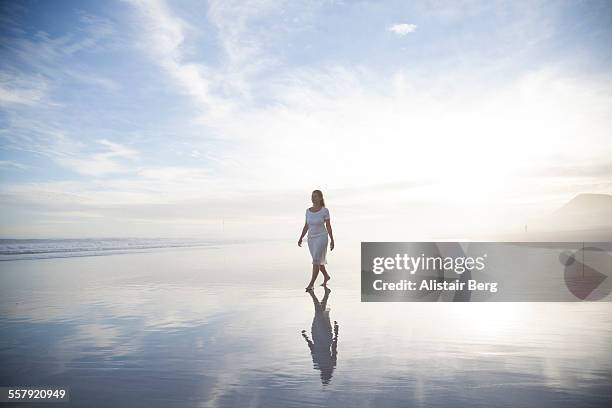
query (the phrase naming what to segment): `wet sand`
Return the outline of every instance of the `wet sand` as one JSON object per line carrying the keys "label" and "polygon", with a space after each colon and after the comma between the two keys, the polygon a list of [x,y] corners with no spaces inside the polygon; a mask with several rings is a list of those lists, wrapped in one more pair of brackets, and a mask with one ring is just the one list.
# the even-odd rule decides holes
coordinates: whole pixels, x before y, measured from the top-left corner
{"label": "wet sand", "polygon": [[331,405],[360,407],[373,406],[548,406],[552,407],[603,406],[612,402],[612,303],[360,303],[359,243],[337,249],[329,255],[330,293],[317,286],[313,295],[304,292],[310,269],[308,251],[291,243],[254,243],[201,248],[177,248],[104,256],[7,261],[0,263],[0,385],[65,385],[71,387],[71,406],[187,406],[224,407],[247,406],[286,407]]}

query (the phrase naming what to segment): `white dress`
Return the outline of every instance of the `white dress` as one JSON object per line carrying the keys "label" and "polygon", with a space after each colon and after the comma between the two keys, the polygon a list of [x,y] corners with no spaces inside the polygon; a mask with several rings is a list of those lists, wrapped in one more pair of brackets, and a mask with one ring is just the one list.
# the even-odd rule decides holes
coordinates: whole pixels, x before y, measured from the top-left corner
{"label": "white dress", "polygon": [[309,209],[306,210],[306,222],[308,225],[308,245],[312,258],[312,263],[316,265],[323,265],[327,264],[326,257],[328,241],[328,232],[325,226],[325,221],[330,219],[329,211],[326,207],[322,207],[319,211],[313,212]]}

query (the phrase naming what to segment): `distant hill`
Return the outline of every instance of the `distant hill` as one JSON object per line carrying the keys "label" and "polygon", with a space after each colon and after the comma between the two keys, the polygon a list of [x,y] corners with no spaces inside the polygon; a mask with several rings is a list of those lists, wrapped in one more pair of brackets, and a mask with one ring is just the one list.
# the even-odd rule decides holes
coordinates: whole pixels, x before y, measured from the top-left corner
{"label": "distant hill", "polygon": [[556,209],[551,209],[545,215],[531,216],[525,225],[516,225],[514,229],[499,230],[469,237],[473,240],[528,242],[612,242],[612,195],[604,194],[592,194],[588,193],[577,195],[569,201]]}
{"label": "distant hill", "polygon": [[589,228],[599,228],[608,226],[612,226],[612,195],[602,194],[579,194],[567,203],[553,213],[550,221],[555,221],[561,226],[569,226],[580,229]]}
{"label": "distant hill", "polygon": [[567,241],[612,241],[612,195],[602,194],[579,194],[568,202],[545,217],[530,221],[526,232],[523,236],[528,240]]}

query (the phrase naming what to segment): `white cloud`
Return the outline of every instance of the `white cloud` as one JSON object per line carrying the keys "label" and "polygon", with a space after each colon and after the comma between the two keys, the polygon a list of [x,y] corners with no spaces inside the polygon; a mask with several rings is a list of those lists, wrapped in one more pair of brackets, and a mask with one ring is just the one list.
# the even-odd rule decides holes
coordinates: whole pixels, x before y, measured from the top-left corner
{"label": "white cloud", "polygon": [[121,87],[117,82],[109,78],[94,74],[85,72],[82,72],[65,67],[62,72],[76,82],[93,86],[109,91],[118,91]]}
{"label": "white cloud", "polygon": [[182,91],[190,95],[203,110],[203,115],[198,118],[198,122],[202,124],[223,120],[231,120],[231,116],[243,105],[251,102],[251,89],[254,77],[265,70],[277,66],[280,62],[277,57],[265,51],[266,36],[249,26],[250,20],[276,12],[282,14],[285,2],[266,0],[245,3],[238,1],[211,1],[207,11],[208,23],[214,27],[219,46],[223,53],[223,58],[219,66],[214,68],[203,62],[194,61],[193,55],[189,54],[189,40],[201,36],[198,28],[173,13],[167,2],[163,0],[146,1],[142,0],[128,0],[139,12],[142,18],[144,43],[142,48],[176,81]]}
{"label": "white cloud", "polygon": [[[118,85],[113,81],[90,72],[86,69],[74,68],[81,64],[74,64],[70,59],[76,54],[83,51],[90,52],[103,49],[113,43],[114,27],[110,20],[79,12],[78,36],[73,32],[58,36],[40,30],[31,36],[13,36],[2,39],[6,46],[2,56],[3,62],[0,72],[0,106],[23,105],[27,107],[42,106],[47,107],[60,106],[59,102],[53,100],[53,93],[64,81],[69,82],[75,80],[111,90],[118,90]],[[15,21],[11,21],[20,32],[25,32]]]}
{"label": "white cloud", "polygon": [[19,169],[24,170],[30,168],[29,166],[23,164],[8,160],[0,160],[0,168],[9,169],[13,168],[14,169]]}
{"label": "white cloud", "polygon": [[261,32],[248,25],[251,20],[265,15],[270,18],[272,14],[278,11],[282,14],[287,2],[275,0],[261,0],[246,3],[238,1],[215,0],[210,3],[207,15],[210,22],[215,28],[218,33],[220,45],[224,52],[226,60],[219,79],[224,83],[224,87],[236,92],[242,98],[249,98],[251,90],[250,78],[262,71],[278,65],[280,62],[275,55],[265,52],[266,38],[263,38]]}
{"label": "white cloud", "polygon": [[114,157],[119,158],[134,159],[138,156],[138,152],[135,150],[114,142],[104,139],[100,139],[96,141],[103,146],[107,147],[108,152],[101,154],[107,157]]}
{"label": "white cloud", "polygon": [[138,158],[138,152],[132,149],[117,143],[112,142],[105,139],[100,139],[96,141],[99,145],[104,146],[105,150],[101,152],[90,153],[85,149],[83,144],[78,142],[64,134],[58,133],[54,145],[49,149],[48,154],[51,158],[59,164],[70,169],[75,172],[83,175],[92,176],[104,176],[112,174],[131,171],[131,168],[125,165],[123,161],[128,160],[132,161]]}
{"label": "white cloud", "polygon": [[16,104],[33,105],[41,101],[45,93],[40,89],[32,89],[6,88],[0,84],[0,105]]}
{"label": "white cloud", "polygon": [[393,32],[398,35],[403,36],[416,31],[417,27],[417,25],[413,24],[401,23],[397,23],[399,24],[393,24],[388,27],[388,31]]}
{"label": "white cloud", "polygon": [[48,86],[47,81],[38,76],[25,77],[21,75],[12,74],[0,71],[0,106],[6,106],[12,104],[18,104],[32,106],[40,103],[44,101],[46,97]]}
{"label": "white cloud", "polygon": [[173,14],[163,0],[148,1],[140,0],[128,0],[137,7],[144,19],[142,26],[145,39],[143,47],[168,74],[176,81],[183,91],[192,96],[199,105],[211,116],[226,116],[232,108],[230,101],[215,96],[212,91],[214,78],[209,69],[205,64],[185,61],[183,49],[187,32],[195,29],[178,17]]}
{"label": "white cloud", "polygon": [[[367,72],[330,67],[326,72],[294,72],[292,77],[276,84],[276,97],[281,103],[272,108],[243,110],[230,121],[219,121],[217,126],[235,146],[230,157],[237,163],[214,171],[200,167],[174,166],[131,168],[123,164],[139,157],[132,149],[103,139],[98,141],[105,151],[90,153],[82,145],[63,157],[67,166],[83,174],[118,176],[73,184],[22,185],[5,190],[15,197],[34,197],[31,201],[60,207],[65,211],[92,211],[112,217],[164,223],[214,222],[228,216],[244,220],[243,228],[250,229],[259,217],[291,217],[307,202],[309,190],[320,186],[328,195],[328,201],[345,217],[379,214],[372,225],[382,222],[387,215],[397,221],[420,215],[410,223],[413,231],[425,227],[447,231],[494,220],[511,206],[534,205],[551,200],[559,204],[581,191],[603,192],[612,187],[612,176],[606,174],[564,182],[564,178],[552,180],[544,171],[560,163],[604,163],[612,154],[607,138],[610,125],[610,84],[567,78],[554,69],[536,71],[495,89],[475,89],[467,85],[449,90],[443,85],[419,88],[408,74],[399,72],[375,92],[368,84],[376,75]],[[73,145],[73,141],[64,139],[64,144]]]}

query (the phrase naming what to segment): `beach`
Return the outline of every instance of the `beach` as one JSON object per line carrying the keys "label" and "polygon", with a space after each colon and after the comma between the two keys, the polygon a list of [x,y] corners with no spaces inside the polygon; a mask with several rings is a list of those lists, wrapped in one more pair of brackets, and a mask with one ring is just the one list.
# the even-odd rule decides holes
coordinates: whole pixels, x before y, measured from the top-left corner
{"label": "beach", "polygon": [[537,406],[563,407],[608,405],[612,399],[612,307],[607,303],[360,303],[359,243],[343,243],[329,255],[330,293],[317,285],[313,296],[303,291],[310,274],[309,253],[292,242],[274,241],[143,248],[73,256],[69,254],[0,261],[0,383],[8,385],[44,385],[67,386],[70,390],[70,406],[160,406],[225,407],[248,406],[285,407],[334,405],[359,407],[380,406]]}

